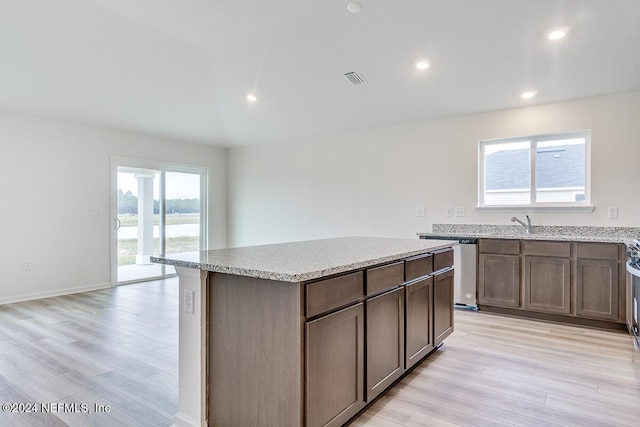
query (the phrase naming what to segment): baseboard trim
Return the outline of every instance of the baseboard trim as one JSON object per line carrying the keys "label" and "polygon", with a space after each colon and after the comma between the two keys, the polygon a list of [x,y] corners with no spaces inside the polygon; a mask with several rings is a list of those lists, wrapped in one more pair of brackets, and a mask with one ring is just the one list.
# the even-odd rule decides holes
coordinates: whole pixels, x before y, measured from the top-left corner
{"label": "baseboard trim", "polygon": [[478,311],[487,313],[491,313],[534,320],[546,321],[568,325],[589,327],[601,329],[620,331],[627,331],[626,324],[619,322],[575,317],[566,315],[562,315],[530,311],[520,309],[506,308],[483,305],[478,304]]}
{"label": "baseboard trim", "polygon": [[79,293],[109,288],[115,286],[111,283],[103,283],[101,284],[95,284],[91,285],[57,290],[44,292],[39,292],[8,297],[0,298],[0,305],[15,303],[33,300]]}

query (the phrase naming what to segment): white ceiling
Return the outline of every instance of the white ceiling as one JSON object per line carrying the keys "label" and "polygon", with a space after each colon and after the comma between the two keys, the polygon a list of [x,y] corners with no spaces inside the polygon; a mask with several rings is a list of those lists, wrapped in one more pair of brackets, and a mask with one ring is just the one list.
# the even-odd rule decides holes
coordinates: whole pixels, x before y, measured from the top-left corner
{"label": "white ceiling", "polygon": [[[364,9],[358,14],[349,13],[343,0],[0,0],[0,109],[107,126],[202,143],[233,146],[295,139],[499,109],[560,101],[640,89],[640,0],[360,0]],[[571,28],[563,41],[549,42],[545,33],[559,26]],[[368,83],[352,87],[342,74],[357,69]],[[539,91],[536,97],[525,102],[518,95],[529,87]],[[419,58],[427,58],[432,66],[422,73],[413,66]],[[245,96],[253,91],[259,100],[250,106]]]}

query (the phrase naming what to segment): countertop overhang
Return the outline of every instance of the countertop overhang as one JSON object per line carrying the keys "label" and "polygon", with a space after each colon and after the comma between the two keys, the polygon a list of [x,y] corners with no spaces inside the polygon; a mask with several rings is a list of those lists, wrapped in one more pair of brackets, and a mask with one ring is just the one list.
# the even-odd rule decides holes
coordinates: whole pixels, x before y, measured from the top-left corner
{"label": "countertop overhang", "polygon": [[539,234],[532,234],[528,235],[524,233],[520,234],[515,233],[511,234],[501,233],[462,233],[458,234],[450,233],[416,233],[423,239],[448,237],[458,239],[506,239],[529,240],[562,241],[589,242],[620,243],[626,243],[630,238],[611,236],[596,236],[574,235]]}
{"label": "countertop overhang", "polygon": [[162,255],[150,257],[152,262],[213,272],[289,282],[298,282],[312,280],[331,275],[363,268],[446,248],[457,245],[457,241],[361,237],[335,238],[275,244]]}
{"label": "countertop overhang", "polygon": [[626,243],[633,238],[640,236],[640,228],[632,227],[604,227],[582,226],[533,226],[531,234],[526,234],[523,227],[515,226],[476,224],[433,224],[433,231],[416,233],[422,239],[449,237],[466,238],[535,240],[558,241],[589,242],[614,243]]}

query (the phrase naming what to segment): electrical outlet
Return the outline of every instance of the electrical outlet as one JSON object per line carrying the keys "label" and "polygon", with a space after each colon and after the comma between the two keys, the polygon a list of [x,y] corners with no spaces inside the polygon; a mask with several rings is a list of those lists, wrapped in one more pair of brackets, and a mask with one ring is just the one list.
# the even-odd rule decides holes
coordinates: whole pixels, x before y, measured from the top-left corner
{"label": "electrical outlet", "polygon": [[90,211],[90,215],[93,216],[102,216],[103,214],[102,209],[98,208],[91,208]]}
{"label": "electrical outlet", "polygon": [[445,212],[445,216],[448,217],[452,217],[453,215],[453,208],[451,207],[446,207]]}
{"label": "electrical outlet", "polygon": [[30,261],[25,261],[24,266],[24,270],[32,270],[33,268],[33,263]]}
{"label": "electrical outlet", "polygon": [[458,217],[462,217],[466,216],[466,209],[463,207],[456,207],[455,210],[455,216]]}
{"label": "electrical outlet", "polygon": [[426,209],[422,207],[419,207],[418,209],[417,207],[415,213],[416,217],[425,217],[426,215]]}
{"label": "electrical outlet", "polygon": [[611,219],[617,219],[618,217],[618,208],[616,207],[609,207],[608,210],[608,218]]}
{"label": "electrical outlet", "polygon": [[188,313],[193,314],[194,312],[194,291],[192,290],[188,289],[184,290],[184,307],[183,309],[185,313]]}

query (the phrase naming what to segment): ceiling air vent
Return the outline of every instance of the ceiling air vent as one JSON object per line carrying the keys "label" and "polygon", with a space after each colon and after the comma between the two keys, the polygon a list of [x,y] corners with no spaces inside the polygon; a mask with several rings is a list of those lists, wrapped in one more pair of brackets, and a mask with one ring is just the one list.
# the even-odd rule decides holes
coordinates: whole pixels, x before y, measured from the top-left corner
{"label": "ceiling air vent", "polygon": [[345,73],[344,75],[349,81],[353,86],[355,86],[366,83],[366,81],[356,70]]}

